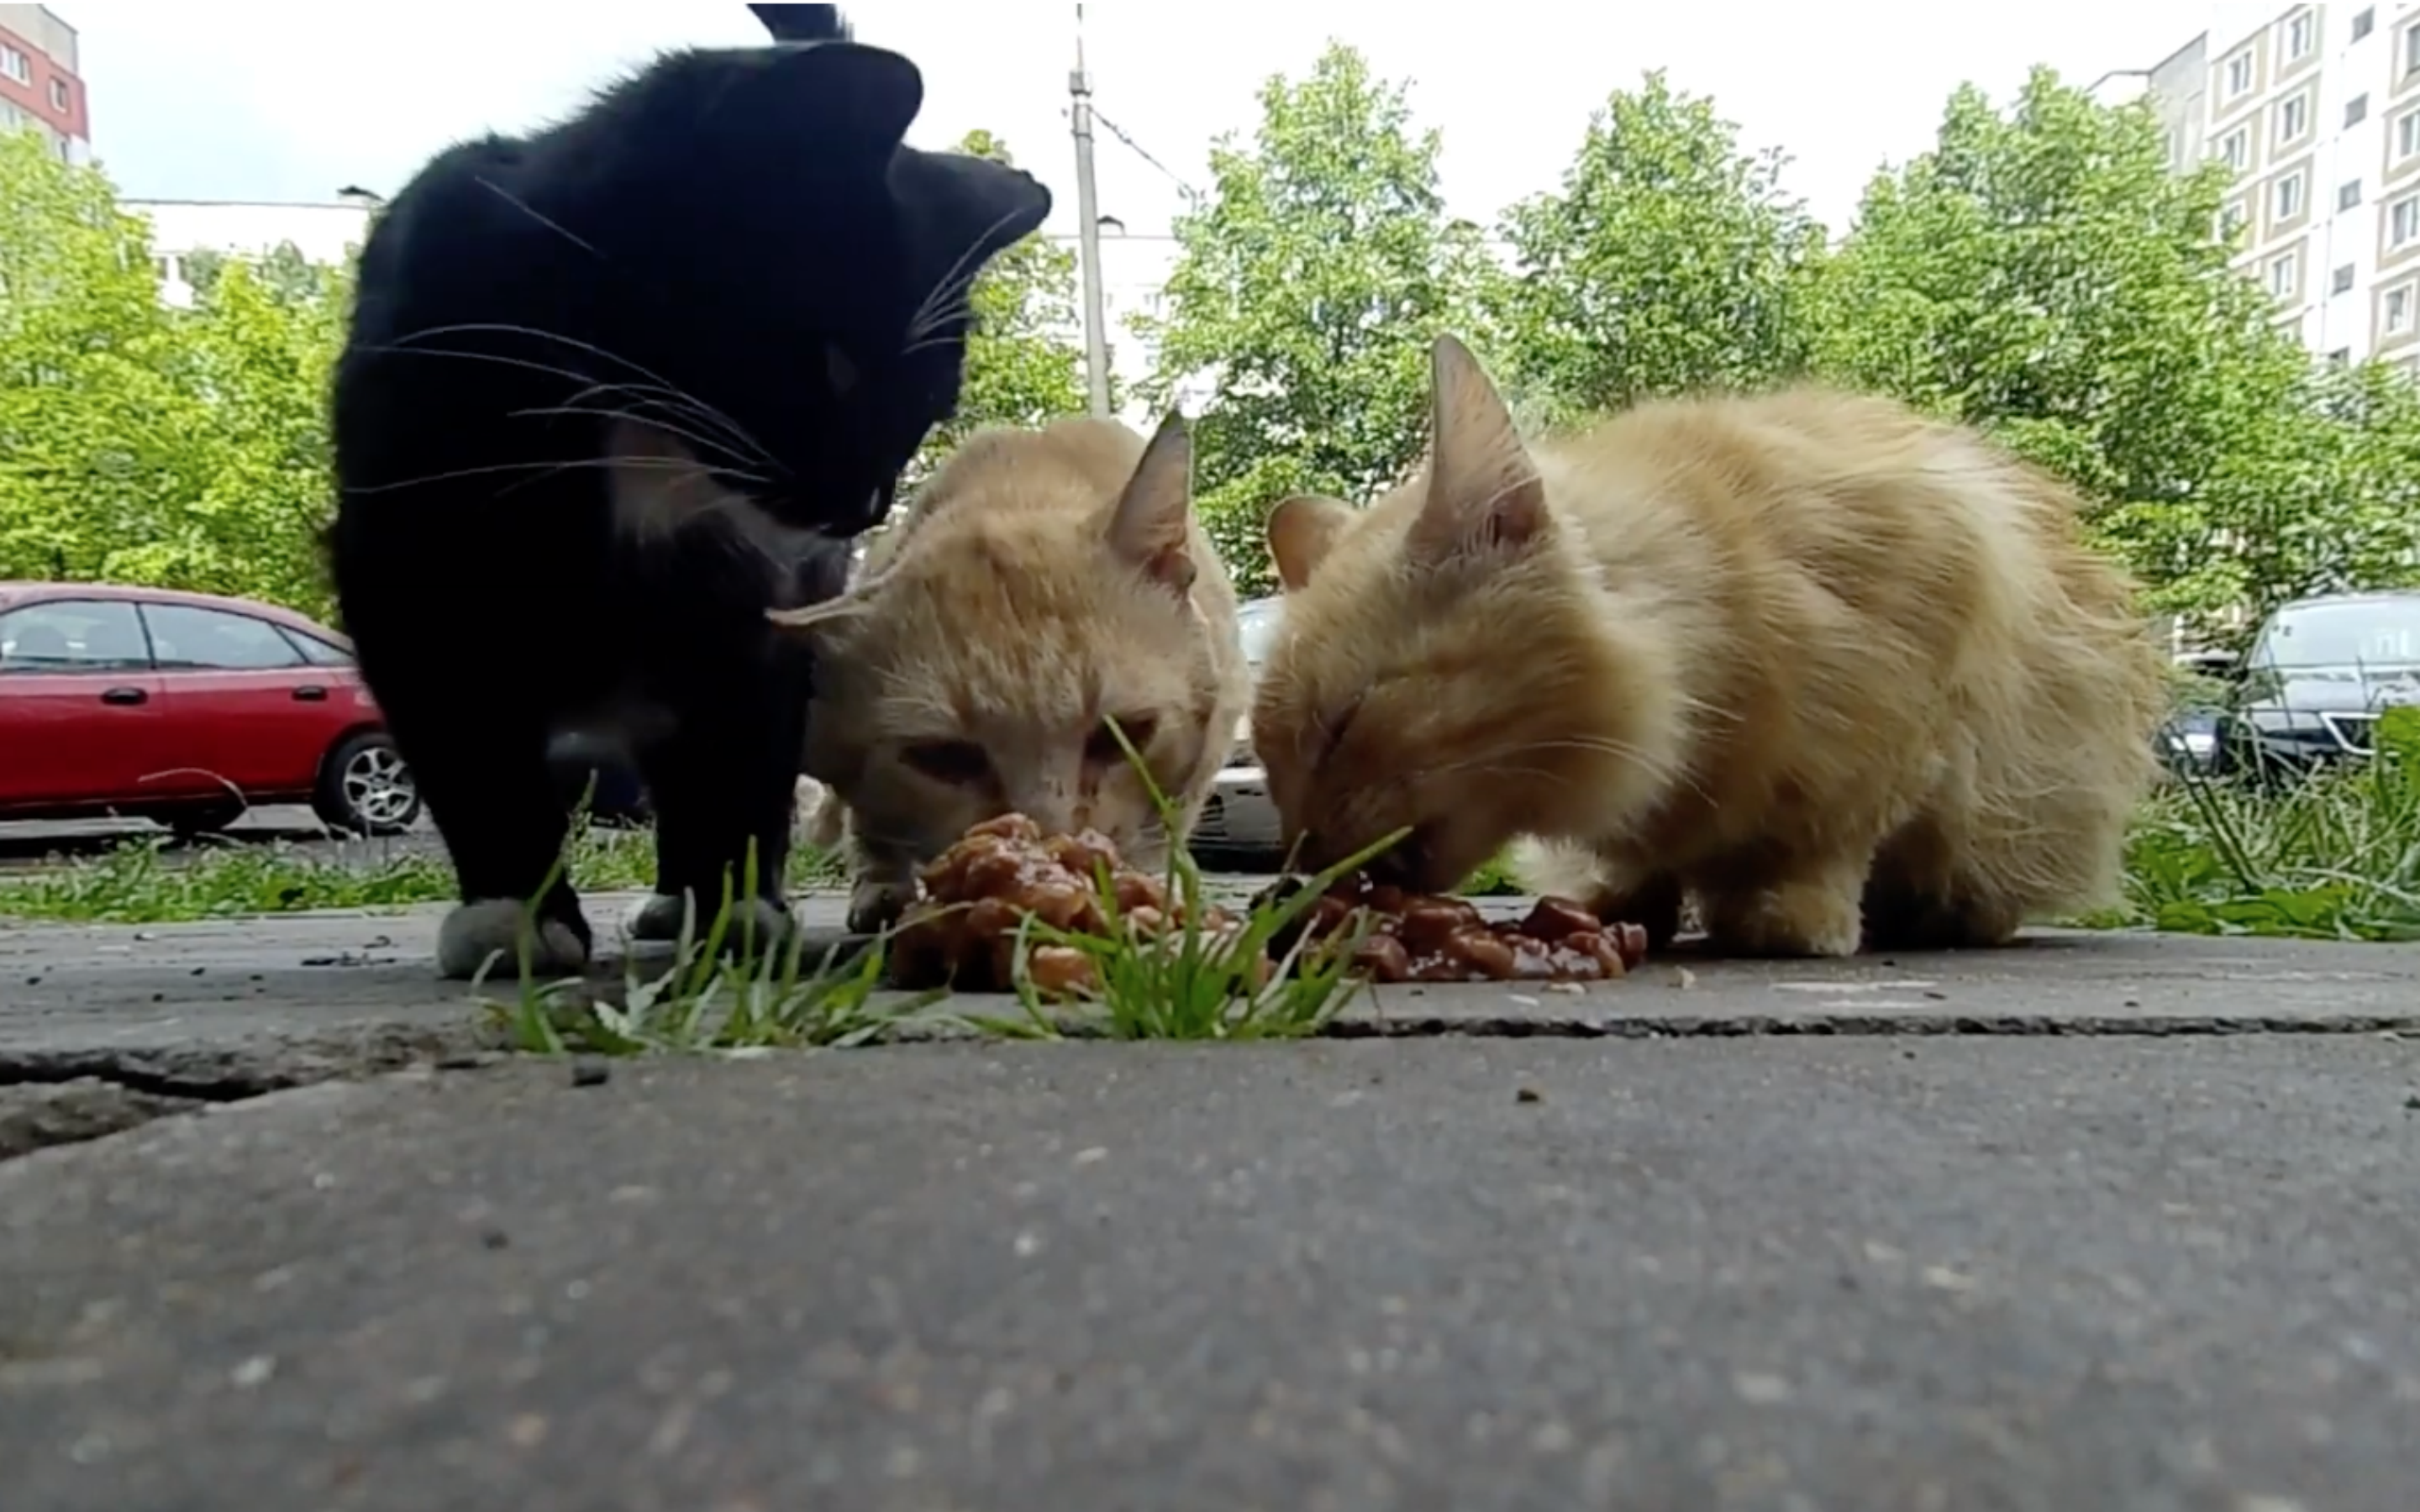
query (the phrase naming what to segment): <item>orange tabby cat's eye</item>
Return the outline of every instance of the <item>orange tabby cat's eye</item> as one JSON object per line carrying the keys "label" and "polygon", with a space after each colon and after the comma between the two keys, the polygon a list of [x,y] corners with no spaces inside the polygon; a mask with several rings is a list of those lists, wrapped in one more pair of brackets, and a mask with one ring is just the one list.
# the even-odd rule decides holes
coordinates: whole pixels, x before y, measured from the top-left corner
{"label": "orange tabby cat's eye", "polygon": [[992,770],[989,756],[981,745],[965,741],[936,741],[908,747],[901,757],[907,764],[931,779],[954,786],[970,786],[987,779]]}
{"label": "orange tabby cat's eye", "polygon": [[1095,766],[1114,765],[1127,760],[1125,748],[1119,741],[1119,732],[1123,731],[1126,744],[1139,753],[1147,750],[1156,732],[1156,719],[1145,714],[1115,717],[1113,730],[1111,720],[1104,720],[1088,740],[1085,754],[1086,763]]}

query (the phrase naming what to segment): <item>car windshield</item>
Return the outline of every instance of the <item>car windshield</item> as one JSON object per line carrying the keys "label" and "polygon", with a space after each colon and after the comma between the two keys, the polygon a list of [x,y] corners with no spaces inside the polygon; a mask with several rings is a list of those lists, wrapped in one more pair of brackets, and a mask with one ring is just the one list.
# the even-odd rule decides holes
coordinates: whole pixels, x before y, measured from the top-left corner
{"label": "car windshield", "polygon": [[2263,638],[2263,659],[2283,668],[2370,665],[2408,665],[2420,662],[2420,595],[2408,599],[2387,599],[2289,608],[2279,612]]}
{"label": "car windshield", "polygon": [[1279,626],[1280,600],[1272,598],[1250,602],[1239,607],[1238,625],[1243,652],[1249,666],[1257,670],[1266,658]]}

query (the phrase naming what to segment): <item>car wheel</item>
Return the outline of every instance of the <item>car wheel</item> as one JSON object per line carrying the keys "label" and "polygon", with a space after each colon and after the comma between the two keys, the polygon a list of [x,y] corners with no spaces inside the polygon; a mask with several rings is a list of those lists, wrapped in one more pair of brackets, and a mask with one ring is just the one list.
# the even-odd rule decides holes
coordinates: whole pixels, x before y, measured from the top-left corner
{"label": "car wheel", "polygon": [[340,743],[326,759],[313,804],[316,814],[331,828],[366,835],[395,835],[408,830],[421,813],[421,800],[410,774],[392,739],[382,733],[365,733]]}

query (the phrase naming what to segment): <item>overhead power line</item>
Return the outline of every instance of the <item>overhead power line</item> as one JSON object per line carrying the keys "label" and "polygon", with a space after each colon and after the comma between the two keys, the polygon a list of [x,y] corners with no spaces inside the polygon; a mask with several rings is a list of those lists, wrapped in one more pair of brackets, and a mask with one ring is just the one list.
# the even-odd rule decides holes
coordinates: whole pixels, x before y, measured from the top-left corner
{"label": "overhead power line", "polygon": [[1105,129],[1118,141],[1186,192],[1189,197],[1200,197],[1200,193],[1192,184],[1136,141],[1132,135],[1095,107],[1093,112],[1093,119]]}

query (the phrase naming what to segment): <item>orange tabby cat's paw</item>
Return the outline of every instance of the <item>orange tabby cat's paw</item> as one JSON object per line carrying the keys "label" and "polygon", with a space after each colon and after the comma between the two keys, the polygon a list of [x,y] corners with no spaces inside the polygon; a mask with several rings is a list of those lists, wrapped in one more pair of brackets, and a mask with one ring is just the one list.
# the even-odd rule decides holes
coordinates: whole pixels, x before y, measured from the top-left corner
{"label": "orange tabby cat's paw", "polygon": [[1862,942],[1861,889],[1793,881],[1744,895],[1709,897],[1704,903],[1711,944],[1719,953],[1769,958],[1845,958],[1858,954]]}
{"label": "orange tabby cat's paw", "polygon": [[857,881],[852,889],[846,925],[851,933],[863,934],[881,933],[899,922],[919,898],[915,882],[883,878],[869,878]]}

